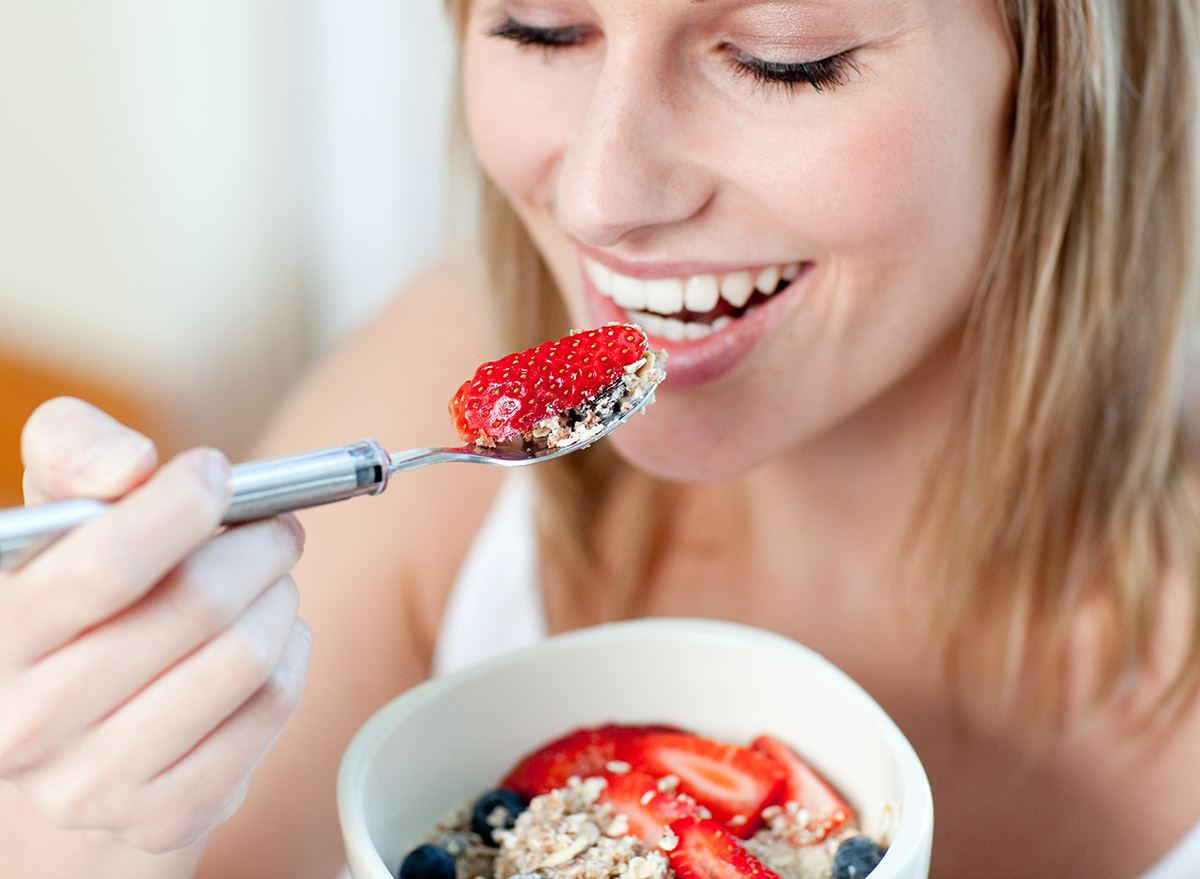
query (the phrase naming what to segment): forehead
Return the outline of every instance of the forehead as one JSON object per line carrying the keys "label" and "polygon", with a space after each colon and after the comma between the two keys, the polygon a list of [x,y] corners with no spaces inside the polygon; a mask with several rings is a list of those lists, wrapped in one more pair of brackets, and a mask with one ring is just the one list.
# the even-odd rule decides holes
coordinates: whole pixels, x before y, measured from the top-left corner
{"label": "forehead", "polygon": [[447,8],[461,21],[464,13],[498,14],[505,13],[517,16],[534,13],[545,13],[611,16],[630,21],[647,20],[673,16],[688,18],[698,15],[715,16],[730,14],[759,18],[765,23],[772,21],[802,23],[807,16],[812,18],[833,16],[902,19],[906,22],[913,22],[931,14],[968,11],[983,5],[999,8],[1006,0],[447,0]]}
{"label": "forehead", "polygon": [[[945,4],[969,7],[981,0],[445,0],[446,8],[453,12],[475,8],[536,6],[553,8],[592,7],[619,8],[623,11],[648,14],[667,10],[690,9],[735,9],[749,7],[771,7],[791,11],[841,11],[904,7],[926,7]],[[995,5],[1002,5],[1005,0],[985,0]]]}

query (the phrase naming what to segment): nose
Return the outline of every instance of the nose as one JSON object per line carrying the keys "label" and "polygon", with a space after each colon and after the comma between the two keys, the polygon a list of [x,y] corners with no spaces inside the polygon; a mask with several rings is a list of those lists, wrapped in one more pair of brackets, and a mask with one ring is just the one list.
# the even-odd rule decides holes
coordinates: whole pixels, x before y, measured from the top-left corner
{"label": "nose", "polygon": [[669,67],[661,57],[641,64],[633,55],[620,56],[610,50],[597,74],[574,132],[564,147],[557,186],[557,217],[566,231],[588,245],[607,247],[646,231],[685,220],[699,212],[711,197],[710,178],[688,148],[691,129],[687,112],[673,94]]}

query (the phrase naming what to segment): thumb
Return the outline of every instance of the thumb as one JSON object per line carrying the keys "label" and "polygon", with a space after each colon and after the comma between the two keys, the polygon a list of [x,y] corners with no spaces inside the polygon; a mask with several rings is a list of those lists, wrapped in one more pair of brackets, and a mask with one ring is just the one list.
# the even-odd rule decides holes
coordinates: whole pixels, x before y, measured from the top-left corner
{"label": "thumb", "polygon": [[150,439],[123,425],[97,408],[75,398],[61,397],[44,403],[36,409],[27,422],[21,435],[21,453],[26,468],[24,482],[26,502],[30,504],[81,496],[108,499],[121,496],[148,478],[157,465],[157,451]]}

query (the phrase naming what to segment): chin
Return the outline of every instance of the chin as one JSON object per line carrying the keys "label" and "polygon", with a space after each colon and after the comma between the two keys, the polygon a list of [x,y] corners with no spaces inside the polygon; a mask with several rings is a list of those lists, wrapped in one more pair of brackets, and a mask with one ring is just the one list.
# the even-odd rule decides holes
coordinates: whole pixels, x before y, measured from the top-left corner
{"label": "chin", "polygon": [[661,479],[692,482],[711,482],[732,479],[749,471],[769,457],[770,451],[753,448],[738,431],[730,431],[728,425],[706,425],[703,418],[689,417],[687,412],[676,412],[681,407],[657,401],[642,413],[623,425],[606,439],[623,459],[633,466]]}

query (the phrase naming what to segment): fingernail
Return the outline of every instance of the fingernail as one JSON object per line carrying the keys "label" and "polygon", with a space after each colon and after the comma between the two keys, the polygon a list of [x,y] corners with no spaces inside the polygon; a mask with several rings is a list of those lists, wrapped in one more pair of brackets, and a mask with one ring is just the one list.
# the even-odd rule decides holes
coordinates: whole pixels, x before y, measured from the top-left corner
{"label": "fingernail", "polygon": [[230,464],[225,455],[214,449],[205,449],[202,457],[201,472],[203,478],[210,489],[215,493],[225,493],[229,492]]}
{"label": "fingernail", "polygon": [[284,514],[279,517],[282,524],[294,535],[298,547],[303,548],[305,544],[306,534],[304,527],[299,520],[293,513]]}

